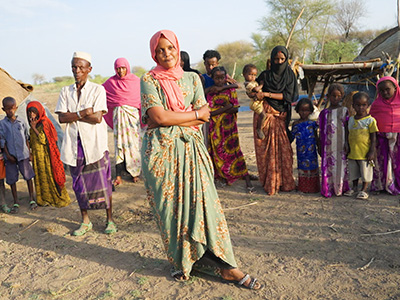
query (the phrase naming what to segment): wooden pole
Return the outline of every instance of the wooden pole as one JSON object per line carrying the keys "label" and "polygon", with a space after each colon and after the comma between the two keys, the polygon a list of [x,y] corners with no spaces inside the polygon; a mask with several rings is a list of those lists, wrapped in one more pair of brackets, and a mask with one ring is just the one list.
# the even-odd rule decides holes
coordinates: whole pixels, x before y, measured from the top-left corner
{"label": "wooden pole", "polygon": [[[287,40],[286,44],[286,48],[288,48],[293,33],[296,25],[298,21],[303,13],[305,9],[305,8],[304,6],[298,16],[293,25],[290,33]],[[399,1],[400,1],[400,0],[397,0]]]}

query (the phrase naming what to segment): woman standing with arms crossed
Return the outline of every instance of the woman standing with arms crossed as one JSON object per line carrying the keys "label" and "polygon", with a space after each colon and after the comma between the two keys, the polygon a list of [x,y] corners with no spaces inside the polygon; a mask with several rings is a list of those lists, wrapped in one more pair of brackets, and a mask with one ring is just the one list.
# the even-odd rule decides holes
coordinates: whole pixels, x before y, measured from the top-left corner
{"label": "woman standing with arms crossed", "polygon": [[138,182],[141,169],[141,163],[140,148],[141,144],[140,107],[140,79],[135,75],[131,73],[129,62],[124,58],[119,58],[114,62],[114,67],[116,74],[108,79],[103,85],[106,91],[107,97],[107,104],[108,112],[103,117],[109,127],[113,129],[114,133],[114,138],[116,162],[116,178],[113,183],[115,187],[119,185],[123,182],[121,176],[124,169],[132,176],[133,182]]}
{"label": "woman standing with arms crossed", "polygon": [[147,195],[160,231],[169,262],[173,265],[172,276],[177,280],[188,280],[190,273],[193,269],[210,274],[221,276],[224,280],[231,280],[242,286],[252,289],[261,289],[260,282],[237,269],[226,221],[218,197],[214,183],[212,163],[205,147],[199,125],[209,120],[210,113],[205,101],[202,84],[197,74],[190,72],[184,72],[180,66],[179,44],[174,33],[168,30],[163,30],[156,33],[150,40],[150,48],[153,60],[157,63],[156,67],[141,78],[141,94],[144,123],[148,124],[148,128],[144,136],[142,150],[142,167]]}
{"label": "woman standing with arms crossed", "polygon": [[295,184],[293,176],[293,154],[288,135],[289,134],[288,127],[291,117],[291,103],[297,99],[298,95],[298,89],[295,75],[288,64],[288,52],[286,48],[282,46],[276,46],[271,53],[271,69],[263,71],[257,79],[258,84],[263,86],[262,90],[257,94],[257,98],[264,101],[264,112],[266,116],[261,128],[265,136],[263,139],[259,139],[256,132],[257,126],[257,121],[260,115],[254,113],[254,134],[256,158],[260,181],[263,186],[265,191],[270,195],[276,194],[280,191],[291,191],[295,189]]}

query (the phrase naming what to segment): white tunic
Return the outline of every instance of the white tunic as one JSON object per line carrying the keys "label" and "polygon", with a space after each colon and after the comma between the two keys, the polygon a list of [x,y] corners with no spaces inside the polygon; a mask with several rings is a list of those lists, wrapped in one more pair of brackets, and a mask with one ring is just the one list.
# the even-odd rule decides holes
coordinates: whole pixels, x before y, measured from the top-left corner
{"label": "white tunic", "polygon": [[[61,160],[67,165],[75,167],[77,164],[77,138],[79,134],[84,152],[86,164],[90,164],[100,160],[103,156],[105,151],[108,151],[108,141],[107,126],[103,118],[100,124],[91,124],[80,121],[72,122],[66,124],[65,134],[61,149]],[[87,81],[81,91],[79,102],[78,101],[77,89],[75,83],[69,86],[63,87],[60,93],[55,113],[75,112],[92,107],[94,112],[102,111],[103,113],[107,112],[106,92],[103,86]]]}

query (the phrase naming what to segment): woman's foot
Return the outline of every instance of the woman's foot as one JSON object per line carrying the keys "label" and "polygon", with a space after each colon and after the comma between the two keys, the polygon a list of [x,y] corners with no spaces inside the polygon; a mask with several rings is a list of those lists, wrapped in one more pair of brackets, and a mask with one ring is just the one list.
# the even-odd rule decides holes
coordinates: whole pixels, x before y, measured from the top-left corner
{"label": "woman's foot", "polygon": [[238,285],[249,289],[258,290],[262,288],[263,287],[261,283],[256,279],[258,278],[252,278],[249,274],[245,274],[238,269],[236,268],[234,269],[221,269],[221,275],[223,279],[229,282],[233,282]]}
{"label": "woman's foot", "polygon": [[133,177],[132,181],[134,182],[132,183],[137,183],[139,180],[139,176],[134,176],[136,177]]}
{"label": "woman's foot", "polygon": [[185,275],[184,275],[183,271],[176,271],[175,269],[171,269],[171,275],[175,280],[176,281],[180,281],[178,282],[185,281],[189,280],[189,277]]}

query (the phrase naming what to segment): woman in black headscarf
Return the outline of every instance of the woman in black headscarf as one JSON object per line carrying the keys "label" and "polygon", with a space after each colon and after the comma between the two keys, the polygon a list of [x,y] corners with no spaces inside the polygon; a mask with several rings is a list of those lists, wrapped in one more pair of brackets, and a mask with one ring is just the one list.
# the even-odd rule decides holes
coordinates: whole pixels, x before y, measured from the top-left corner
{"label": "woman in black headscarf", "polygon": [[260,180],[266,192],[270,195],[272,195],[280,191],[290,191],[296,188],[292,173],[293,156],[288,128],[291,117],[291,103],[297,99],[298,95],[297,81],[294,73],[288,64],[288,52],[286,48],[282,46],[276,46],[271,53],[271,69],[263,71],[257,79],[258,84],[263,86],[261,91],[257,94],[257,98],[264,101],[264,111],[266,116],[262,126],[265,137],[264,139],[259,139],[255,131],[259,115],[254,113],[254,133],[256,157]]}

